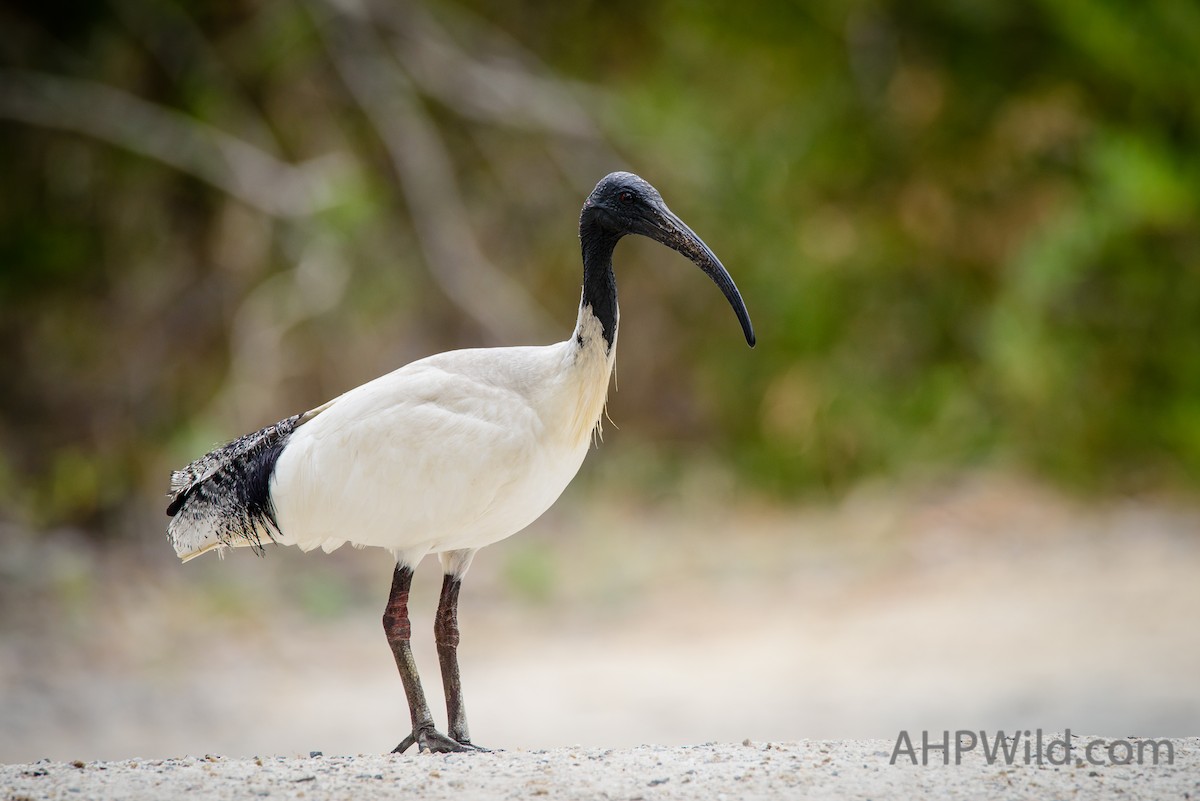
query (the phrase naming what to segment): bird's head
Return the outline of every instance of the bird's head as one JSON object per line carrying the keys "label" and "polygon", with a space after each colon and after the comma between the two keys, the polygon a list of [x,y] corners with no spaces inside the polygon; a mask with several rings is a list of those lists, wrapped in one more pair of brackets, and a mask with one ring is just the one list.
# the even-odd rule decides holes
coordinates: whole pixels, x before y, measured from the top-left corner
{"label": "bird's head", "polygon": [[629,233],[648,237],[682,254],[695,263],[721,290],[737,316],[748,344],[753,348],[756,339],[744,302],[731,277],[711,249],[681,220],[669,209],[656,189],[639,176],[626,172],[614,172],[602,179],[586,200],[581,213],[581,230],[593,226],[616,240]]}

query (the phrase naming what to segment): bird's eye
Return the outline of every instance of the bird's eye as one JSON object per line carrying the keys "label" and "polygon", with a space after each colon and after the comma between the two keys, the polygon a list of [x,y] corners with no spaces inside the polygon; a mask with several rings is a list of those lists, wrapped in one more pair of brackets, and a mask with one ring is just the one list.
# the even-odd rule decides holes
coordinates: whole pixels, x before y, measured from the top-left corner
{"label": "bird's eye", "polygon": [[622,191],[618,196],[619,201],[624,204],[628,205],[633,201],[633,197],[631,192],[627,191]]}

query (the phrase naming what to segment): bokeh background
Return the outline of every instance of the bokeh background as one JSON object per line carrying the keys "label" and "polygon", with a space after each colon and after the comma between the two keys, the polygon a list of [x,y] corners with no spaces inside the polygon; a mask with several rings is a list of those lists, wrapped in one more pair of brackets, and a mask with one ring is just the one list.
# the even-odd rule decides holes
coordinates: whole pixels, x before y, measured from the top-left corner
{"label": "bokeh background", "polygon": [[[457,347],[558,341],[571,331],[579,292],[578,206],[599,177],[616,168],[641,173],[718,253],[742,289],[761,343],[749,352],[723,299],[686,261],[647,241],[625,241],[616,254],[623,315],[617,383],[602,444],[558,506],[528,531],[481,554],[463,592],[464,674],[477,741],[506,747],[844,736],[895,737],[898,728],[1035,728],[1162,736],[1199,733],[1200,467],[1200,5],[1170,0],[978,0],[974,2],[637,3],[391,2],[384,0],[54,1],[0,9],[0,603],[0,759],[381,750],[404,734],[405,706],[378,622],[391,567],[383,552],[235,554],[179,567],[163,538],[166,476],[215,444],[309,407],[424,354]],[[439,577],[430,562],[416,588],[415,632],[425,632]],[[435,709],[439,689],[429,641],[417,644]]]}

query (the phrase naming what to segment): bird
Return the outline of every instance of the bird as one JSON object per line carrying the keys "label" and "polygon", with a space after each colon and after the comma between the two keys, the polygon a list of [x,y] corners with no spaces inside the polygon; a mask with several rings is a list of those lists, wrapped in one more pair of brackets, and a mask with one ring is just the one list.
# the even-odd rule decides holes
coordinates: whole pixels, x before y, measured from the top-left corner
{"label": "bird", "polygon": [[[248,546],[260,555],[270,542],[329,552],[347,543],[385,548],[396,560],[382,624],[404,686],[412,728],[392,753],[410,748],[437,753],[485,750],[470,740],[457,656],[460,637],[457,616],[459,588],[477,550],[526,528],[554,503],[579,470],[604,411],[616,353],[619,312],[612,253],[626,234],[648,237],[688,258],[717,285],[734,311],[748,345],[754,348],[756,337],[740,291],[716,255],[666,204],[652,184],[629,172],[614,172],[602,178],[584,202],[578,223],[584,277],[575,328],[567,340],[552,345],[459,349],[428,356],[348,391],[326,403],[229,442],[171,474],[167,537],[183,562],[209,552]],[[414,569],[428,555],[437,554],[444,576],[433,631],[443,682],[448,724],[445,734],[436,729],[413,658],[408,603]]]}

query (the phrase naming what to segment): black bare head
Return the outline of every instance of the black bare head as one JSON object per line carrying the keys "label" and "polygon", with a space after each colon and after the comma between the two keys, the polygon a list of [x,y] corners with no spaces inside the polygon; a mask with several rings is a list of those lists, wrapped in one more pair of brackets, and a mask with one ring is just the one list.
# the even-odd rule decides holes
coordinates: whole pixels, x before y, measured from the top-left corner
{"label": "black bare head", "polygon": [[693,261],[721,290],[737,316],[748,344],[754,346],[755,336],[745,305],[731,277],[710,248],[668,208],[658,191],[650,184],[636,175],[626,172],[614,172],[602,179],[586,200],[581,213],[581,236],[603,236],[614,241],[627,234],[637,234],[648,237],[675,250]]}

